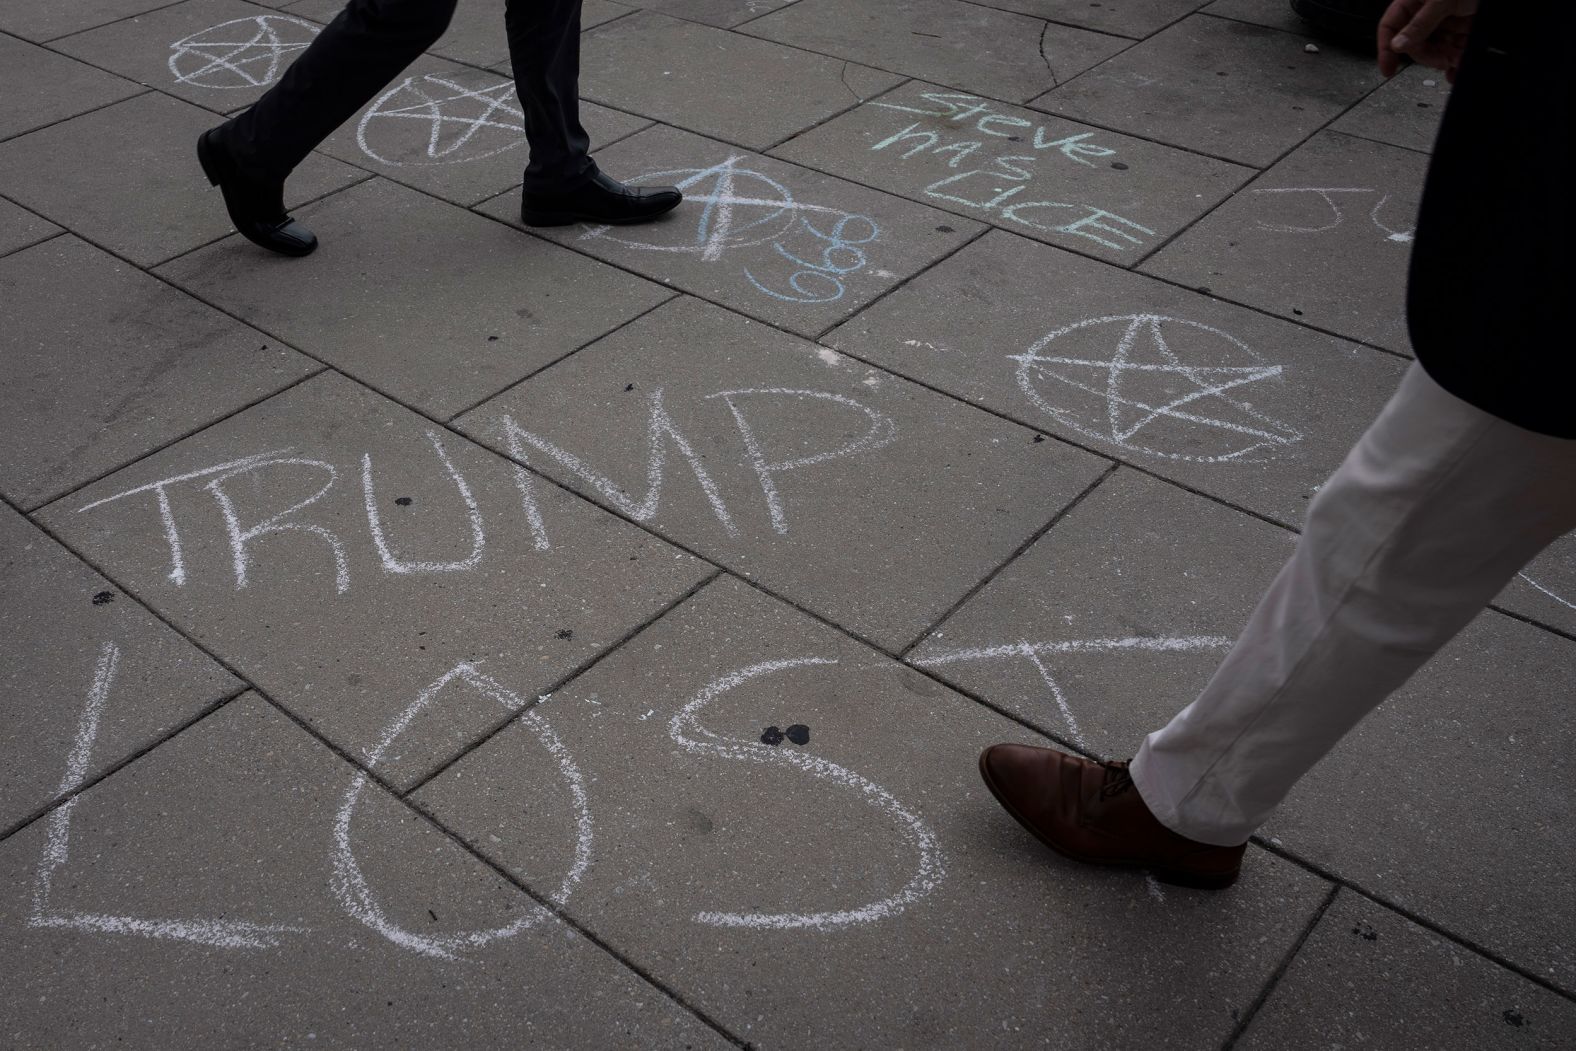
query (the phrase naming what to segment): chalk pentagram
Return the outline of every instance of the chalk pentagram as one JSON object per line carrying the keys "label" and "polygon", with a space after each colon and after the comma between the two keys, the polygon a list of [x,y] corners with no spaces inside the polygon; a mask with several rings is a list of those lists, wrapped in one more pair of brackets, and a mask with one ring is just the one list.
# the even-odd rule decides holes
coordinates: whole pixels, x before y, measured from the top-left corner
{"label": "chalk pentagram", "polygon": [[525,141],[522,112],[515,97],[514,82],[476,71],[457,70],[405,78],[380,97],[361,119],[357,132],[358,144],[369,157],[392,166],[448,164],[475,161],[521,146]]}
{"label": "chalk pentagram", "polygon": [[1231,391],[1282,376],[1282,366],[1265,364],[1246,344],[1221,330],[1199,323],[1149,313],[1091,318],[1051,332],[1018,356],[1017,382],[1030,401],[1053,418],[1084,435],[1133,451],[1171,459],[1204,462],[1241,460],[1300,441],[1301,432],[1265,414]]}
{"label": "chalk pentagram", "polygon": [[278,79],[287,57],[307,48],[320,30],[315,24],[290,16],[269,14],[237,19],[211,27],[172,43],[168,66],[177,83],[216,89],[238,89],[264,87]]}

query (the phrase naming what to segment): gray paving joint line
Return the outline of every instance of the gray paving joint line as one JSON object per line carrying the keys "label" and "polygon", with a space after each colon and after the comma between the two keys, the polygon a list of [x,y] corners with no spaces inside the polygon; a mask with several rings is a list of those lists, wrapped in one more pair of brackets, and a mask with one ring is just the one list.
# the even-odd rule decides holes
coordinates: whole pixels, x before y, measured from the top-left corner
{"label": "gray paving joint line", "polygon": [[[277,389],[271,390],[220,416],[200,424],[174,437],[157,448],[134,456],[124,462],[103,471],[61,492],[42,498],[28,507],[18,507],[19,512],[29,516],[45,507],[63,500],[120,472],[135,466],[177,444],[279,395],[284,394],[328,370],[328,366],[318,363],[319,367],[311,369],[304,375]],[[269,337],[270,341],[292,350],[287,344]]]}
{"label": "gray paving joint line", "polygon": [[[163,94],[155,89],[143,87],[143,89],[130,95],[92,106],[64,117],[5,136],[0,136],[1,145],[62,125],[83,116],[87,116],[120,104],[132,101],[150,94]],[[128,78],[120,77],[123,81]]]}
{"label": "gray paving joint line", "polygon": [[672,600],[662,605],[656,612],[631,628],[600,652],[593,654],[542,690],[519,710],[509,713],[495,725],[399,794],[404,798],[408,798],[458,764],[554,695],[564,690],[618,652],[725,574],[724,570],[717,568]]}
{"label": "gray paving joint line", "polygon": [[205,706],[196,713],[167,731],[160,734],[152,741],[117,760],[98,773],[82,780],[74,789],[58,794],[45,805],[0,831],[0,843],[44,818],[64,805],[219,711],[238,698],[254,688],[243,679],[242,685]]}
{"label": "gray paving joint line", "polygon": [[1566,1000],[1576,1003],[1576,989],[1567,988],[1513,961],[1493,950],[1455,932],[1413,910],[1307,859],[1266,837],[1256,834],[1249,841],[1289,863],[1299,866],[1313,875],[1337,885],[1402,918]]}
{"label": "gray paving joint line", "polygon": [[1014,563],[1070,514],[1119,470],[1122,465],[1112,460],[1099,475],[1079,492],[1046,523],[1031,534],[1005,559],[972,586],[954,603],[928,625],[906,646],[901,649],[898,658],[906,663],[910,654],[977,595],[990,585],[1006,568]]}
{"label": "gray paving joint line", "polygon": [[1341,891],[1341,883],[1332,883],[1331,887],[1277,967],[1268,977],[1256,996],[1238,1020],[1234,1029],[1221,1046],[1221,1051],[1231,1051],[1246,1032],[1261,1009],[1300,953],[1303,947],[1336,899]]}
{"label": "gray paving joint line", "polygon": [[498,864],[413,800],[401,795],[394,787],[264,691],[254,688],[260,697],[319,744],[326,748],[387,793],[392,800],[435,828],[469,855],[584,937],[624,967],[642,979],[725,1038],[741,1047],[748,1046],[674,990],[658,980],[642,967],[571,917],[564,909]]}
{"label": "gray paving joint line", "polygon": [[449,415],[445,421],[445,426],[450,426],[461,417],[498,397],[502,397],[550,369],[568,360],[594,344],[611,337],[675,300],[682,297],[683,293],[669,289],[671,293],[652,306],[617,324],[605,332],[588,340],[530,371],[526,375],[483,397],[477,399],[471,404]]}

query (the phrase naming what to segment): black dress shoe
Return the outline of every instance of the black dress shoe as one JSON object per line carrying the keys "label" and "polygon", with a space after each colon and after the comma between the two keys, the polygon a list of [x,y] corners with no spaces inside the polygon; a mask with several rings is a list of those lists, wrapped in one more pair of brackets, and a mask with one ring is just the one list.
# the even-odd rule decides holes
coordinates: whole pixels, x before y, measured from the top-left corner
{"label": "black dress shoe", "polygon": [[238,169],[222,144],[214,138],[214,128],[199,136],[197,151],[200,164],[210,183],[220,187],[230,217],[240,233],[259,246],[287,256],[305,256],[317,248],[317,239],[310,231],[287,214],[283,205],[283,183],[259,182],[249,178]]}
{"label": "black dress shoe", "polygon": [[630,187],[597,170],[590,178],[568,191],[548,193],[525,191],[522,196],[521,222],[529,226],[559,226],[579,222],[615,225],[637,224],[651,220],[671,210],[681,202],[682,194],[674,187]]}

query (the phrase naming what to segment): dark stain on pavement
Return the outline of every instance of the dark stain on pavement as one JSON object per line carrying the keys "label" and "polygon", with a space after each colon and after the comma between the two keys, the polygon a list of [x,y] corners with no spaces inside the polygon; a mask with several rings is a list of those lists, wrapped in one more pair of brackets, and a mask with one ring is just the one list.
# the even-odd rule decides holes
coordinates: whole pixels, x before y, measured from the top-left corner
{"label": "dark stain on pavement", "polygon": [[92,596],[92,603],[95,605],[103,605],[112,602],[115,596],[113,592],[108,590],[98,592]]}
{"label": "dark stain on pavement", "polygon": [[771,746],[778,746],[786,739],[801,747],[809,744],[810,734],[809,727],[803,724],[793,724],[783,730],[774,725],[768,727],[762,732],[760,739],[762,743]]}

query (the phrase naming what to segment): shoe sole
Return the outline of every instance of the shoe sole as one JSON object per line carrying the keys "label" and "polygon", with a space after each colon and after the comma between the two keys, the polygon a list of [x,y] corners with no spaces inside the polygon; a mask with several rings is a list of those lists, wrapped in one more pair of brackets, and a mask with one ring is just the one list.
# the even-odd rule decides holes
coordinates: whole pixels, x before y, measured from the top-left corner
{"label": "shoe sole", "polygon": [[[197,143],[197,154],[200,167],[211,185],[222,188],[221,183],[223,172],[208,140],[208,131],[199,136]],[[304,249],[284,249],[274,244],[270,244],[253,237],[244,230],[233,214],[229,214],[232,224],[241,235],[256,245],[276,254],[294,258],[299,258],[311,254],[316,248],[316,243]],[[226,197],[226,209],[229,213],[229,201]]]}
{"label": "shoe sole", "polygon": [[571,225],[578,223],[613,226],[637,225],[651,221],[673,210],[680,202],[674,204],[655,212],[635,217],[612,219],[580,213],[549,211],[530,211],[522,209],[521,220],[523,225],[533,227],[554,227]]}
{"label": "shoe sole", "polygon": [[1212,890],[1225,889],[1237,881],[1239,871],[1223,875],[1191,873],[1185,870],[1159,868],[1139,862],[1116,861],[1084,856],[1068,850],[1046,836],[1019,813],[993,780],[982,751],[979,761],[980,772],[985,785],[1002,808],[1038,840],[1060,856],[1083,864],[1113,868],[1148,870],[1159,882],[1191,889]]}

